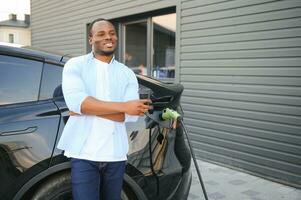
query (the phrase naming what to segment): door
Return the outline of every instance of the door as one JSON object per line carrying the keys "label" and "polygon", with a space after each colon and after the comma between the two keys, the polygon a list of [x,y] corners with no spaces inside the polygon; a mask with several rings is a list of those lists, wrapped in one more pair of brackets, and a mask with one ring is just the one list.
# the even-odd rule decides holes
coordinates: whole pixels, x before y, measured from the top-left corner
{"label": "door", "polygon": [[0,55],[0,147],[0,177],[1,183],[0,192],[0,196],[6,199],[12,199],[12,197],[25,182],[32,177],[48,167],[50,158],[52,153],[60,116],[58,115],[57,108],[52,100],[47,100],[39,101],[39,95],[43,64],[42,62],[12,56]]}

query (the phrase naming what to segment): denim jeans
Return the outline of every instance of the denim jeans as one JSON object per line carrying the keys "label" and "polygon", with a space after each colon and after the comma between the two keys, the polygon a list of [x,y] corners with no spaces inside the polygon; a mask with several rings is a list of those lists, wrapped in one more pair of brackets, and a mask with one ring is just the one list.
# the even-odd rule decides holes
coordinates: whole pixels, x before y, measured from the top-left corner
{"label": "denim jeans", "polygon": [[120,198],[123,182],[123,178],[125,170],[125,161],[111,162],[98,162],[79,159],[71,158],[71,172],[72,188],[73,200],[120,200]]}

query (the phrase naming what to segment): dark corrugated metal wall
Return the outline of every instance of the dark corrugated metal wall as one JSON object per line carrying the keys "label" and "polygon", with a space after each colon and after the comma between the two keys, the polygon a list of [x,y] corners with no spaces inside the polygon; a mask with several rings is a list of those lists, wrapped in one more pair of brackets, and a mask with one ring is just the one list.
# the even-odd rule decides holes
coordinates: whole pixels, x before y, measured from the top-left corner
{"label": "dark corrugated metal wall", "polygon": [[258,0],[211,1],[182,1],[181,22],[180,81],[185,87],[184,96],[182,100],[185,113],[185,119],[191,134],[198,157],[235,166],[266,177],[301,187],[301,28],[301,0],[278,1]]}

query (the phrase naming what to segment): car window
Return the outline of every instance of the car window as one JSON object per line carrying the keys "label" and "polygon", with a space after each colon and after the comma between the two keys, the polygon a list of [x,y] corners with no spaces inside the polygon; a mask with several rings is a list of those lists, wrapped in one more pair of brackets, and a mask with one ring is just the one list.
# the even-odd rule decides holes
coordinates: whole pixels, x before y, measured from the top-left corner
{"label": "car window", "polygon": [[59,88],[61,84],[62,80],[62,73],[63,67],[61,66],[50,64],[45,64],[44,67],[42,78],[41,88],[40,93],[40,100],[49,99],[54,97],[54,92],[55,94],[55,95],[59,94],[57,92],[55,93],[55,90]]}
{"label": "car window", "polygon": [[38,97],[42,68],[43,64],[41,62],[12,56],[0,55],[0,105],[4,105],[25,102],[33,101],[37,101]]}

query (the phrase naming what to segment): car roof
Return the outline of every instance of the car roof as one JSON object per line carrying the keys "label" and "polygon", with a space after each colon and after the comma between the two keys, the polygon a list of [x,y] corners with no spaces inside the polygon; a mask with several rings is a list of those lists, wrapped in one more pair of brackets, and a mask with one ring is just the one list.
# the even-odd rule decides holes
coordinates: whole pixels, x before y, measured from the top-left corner
{"label": "car roof", "polygon": [[12,45],[5,43],[0,43],[0,54],[17,56],[19,57],[28,58],[33,60],[37,60],[49,63],[58,64],[62,65],[70,58],[66,55],[54,52],[51,52],[33,47],[29,46],[25,46],[13,44]]}

